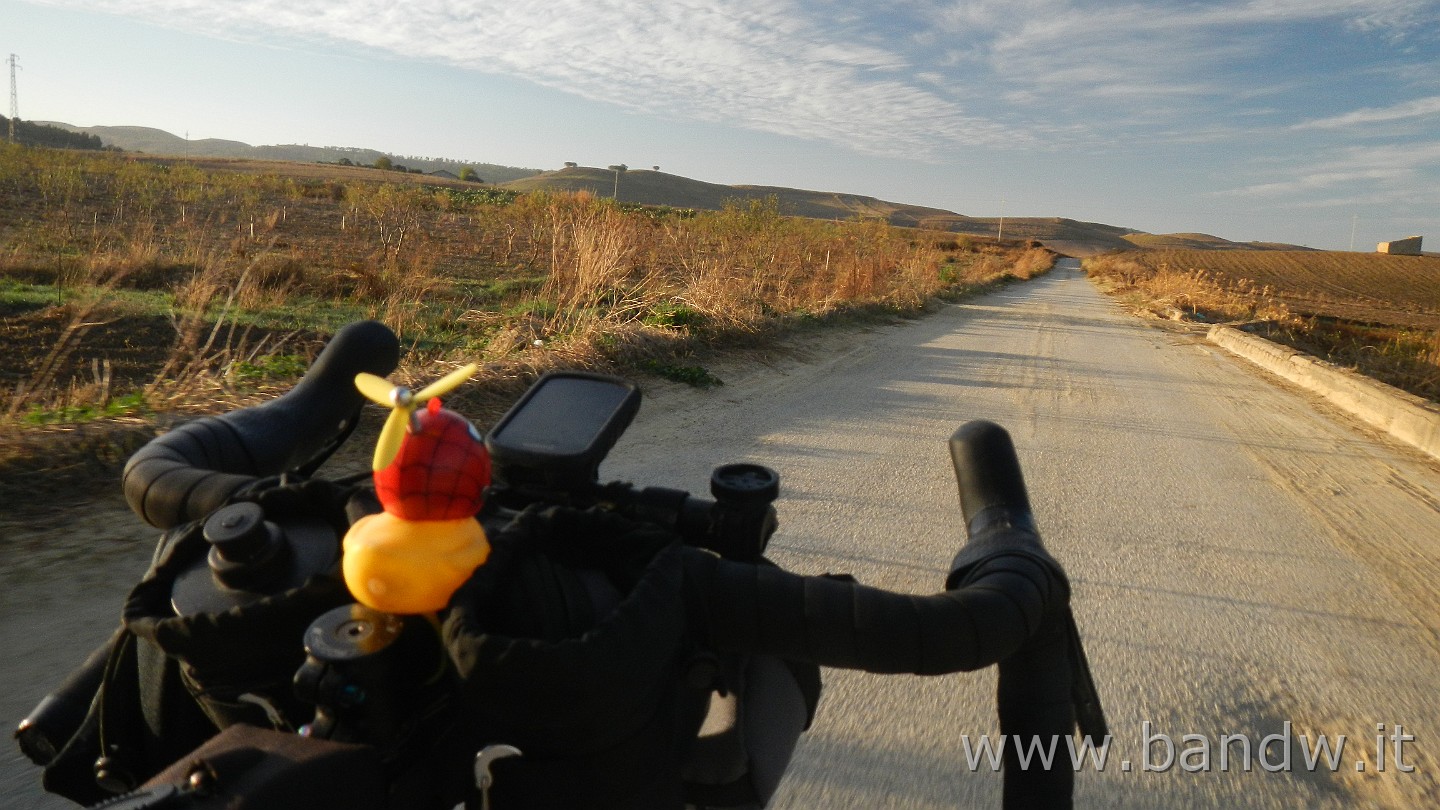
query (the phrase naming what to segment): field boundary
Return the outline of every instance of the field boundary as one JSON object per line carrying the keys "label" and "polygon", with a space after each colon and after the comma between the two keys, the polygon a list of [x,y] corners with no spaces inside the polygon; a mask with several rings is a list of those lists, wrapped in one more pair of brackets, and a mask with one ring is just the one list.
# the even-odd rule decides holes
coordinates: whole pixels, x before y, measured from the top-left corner
{"label": "field boundary", "polygon": [[1321,396],[1347,412],[1440,460],[1440,406],[1392,386],[1335,366],[1291,348],[1232,327],[1217,325],[1208,330],[1207,339],[1228,351]]}

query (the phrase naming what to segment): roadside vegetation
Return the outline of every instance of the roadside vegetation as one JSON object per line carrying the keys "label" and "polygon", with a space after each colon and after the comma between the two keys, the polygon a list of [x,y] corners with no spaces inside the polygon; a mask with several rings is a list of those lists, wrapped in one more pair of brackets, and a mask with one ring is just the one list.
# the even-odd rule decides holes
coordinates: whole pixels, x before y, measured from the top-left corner
{"label": "roadside vegetation", "polygon": [[1440,258],[1340,252],[1159,250],[1115,253],[1084,260],[1085,272],[1106,282],[1116,294],[1133,306],[1168,318],[1207,322],[1243,323],[1256,333],[1432,400],[1440,401]]}
{"label": "roadside vegetation", "polygon": [[836,320],[917,314],[936,300],[1048,270],[1054,256],[1041,249],[893,227],[882,221],[833,222],[787,217],[774,199],[737,202],[716,213],[622,204],[588,194],[518,193],[475,184],[318,176],[315,165],[293,175],[212,169],[196,162],[6,146],[0,150],[0,415],[7,436],[0,463],[52,453],[60,436],[113,435],[114,424],[137,424],[143,437],[172,415],[226,409],[292,383],[324,340],[346,322],[377,318],[399,333],[406,353],[396,379],[425,382],[459,362],[480,360],[489,381],[517,386],[545,368],[564,365],[658,374],[702,386],[723,383],[703,366],[715,351],[763,349],[797,330]]}

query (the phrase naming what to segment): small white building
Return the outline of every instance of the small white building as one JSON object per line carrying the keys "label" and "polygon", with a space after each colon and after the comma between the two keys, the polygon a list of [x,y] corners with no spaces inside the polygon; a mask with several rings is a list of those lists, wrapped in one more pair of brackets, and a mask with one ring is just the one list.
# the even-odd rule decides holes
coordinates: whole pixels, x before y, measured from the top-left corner
{"label": "small white building", "polygon": [[1404,239],[1388,242],[1378,243],[1377,252],[1386,254],[1399,255],[1422,255],[1422,236],[1411,236]]}

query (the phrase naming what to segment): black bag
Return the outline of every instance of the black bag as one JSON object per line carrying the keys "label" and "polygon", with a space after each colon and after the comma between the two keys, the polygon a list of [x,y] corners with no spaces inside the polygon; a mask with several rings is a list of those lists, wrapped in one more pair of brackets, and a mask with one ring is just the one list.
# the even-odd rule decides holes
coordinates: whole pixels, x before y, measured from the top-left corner
{"label": "black bag", "polygon": [[682,546],[672,533],[607,514],[550,507],[529,509],[492,540],[492,558],[455,594],[445,626],[445,640],[462,679],[470,751],[495,743],[516,746],[524,755],[495,762],[492,798],[496,809],[536,807],[638,808],[763,806],[778,785],[798,736],[812,718],[819,691],[818,669],[766,658],[714,653],[698,645],[687,623]]}
{"label": "black bag", "polygon": [[[123,610],[124,622],[104,651],[104,673],[86,716],[73,731],[53,741],[58,751],[44,767],[44,789],[85,805],[130,790],[210,739],[219,731],[237,723],[289,730],[310,719],[315,709],[295,699],[291,680],[304,659],[303,634],[312,620],[329,609],[352,601],[337,573],[312,577],[300,586],[221,612],[178,617],[170,601],[175,579],[209,552],[200,521],[178,527],[162,535],[151,569],[132,591]],[[323,480],[293,484],[272,483],[235,499],[260,503],[268,520],[321,516],[335,528],[336,560],[349,490]]]}
{"label": "black bag", "polygon": [[386,810],[388,792],[377,752],[368,746],[339,743],[237,724],[232,725],[146,782],[139,790],[125,796],[124,806],[138,808],[172,808],[190,810],[315,810],[319,808],[343,808],[347,810]]}

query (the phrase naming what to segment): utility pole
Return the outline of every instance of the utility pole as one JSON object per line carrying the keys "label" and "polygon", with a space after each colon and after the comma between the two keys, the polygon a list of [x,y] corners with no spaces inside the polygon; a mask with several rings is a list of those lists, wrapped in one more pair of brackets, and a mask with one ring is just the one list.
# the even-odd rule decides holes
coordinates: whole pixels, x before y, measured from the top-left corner
{"label": "utility pole", "polygon": [[1350,250],[1352,253],[1355,249],[1356,228],[1358,221],[1358,214],[1352,214],[1352,230],[1350,240]]}
{"label": "utility pole", "polygon": [[1000,200],[1000,212],[998,229],[997,234],[997,242],[1002,241],[1003,239],[1004,211],[1005,200]]}
{"label": "utility pole", "polygon": [[612,193],[612,199],[618,200],[618,187],[621,174],[628,170],[628,165],[622,163],[607,167],[614,173],[614,187]]}
{"label": "utility pole", "polygon": [[18,68],[17,55],[11,53],[8,62],[10,69],[10,113],[8,125],[8,136],[11,143],[16,143],[16,121],[18,117],[18,98],[16,72]]}

